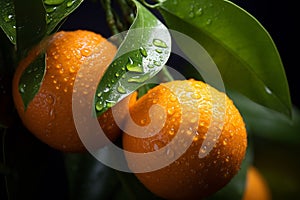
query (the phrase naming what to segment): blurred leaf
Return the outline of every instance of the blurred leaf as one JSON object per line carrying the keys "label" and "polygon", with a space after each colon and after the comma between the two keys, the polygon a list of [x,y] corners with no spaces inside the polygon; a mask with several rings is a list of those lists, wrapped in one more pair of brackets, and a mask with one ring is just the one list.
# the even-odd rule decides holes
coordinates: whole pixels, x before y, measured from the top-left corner
{"label": "blurred leaf", "polygon": [[[99,115],[143,85],[150,79],[159,72],[167,61],[170,55],[171,43],[170,35],[166,27],[149,11],[136,1],[135,2],[137,9],[136,17],[120,46],[114,60],[109,67],[103,76],[100,82],[96,93],[95,100],[97,114]],[[113,37],[113,41],[118,41],[123,39],[123,33],[122,33]]]}
{"label": "blurred leaf", "polygon": [[25,109],[26,109],[28,105],[34,97],[39,90],[41,82],[42,82],[44,76],[45,68],[45,61],[46,63],[45,57],[45,53],[40,53],[35,60],[31,63],[29,65],[24,71],[20,79],[19,84],[19,91],[21,95],[24,105]]}
{"label": "blurred leaf", "polygon": [[0,11],[1,9],[0,16],[0,26],[5,33],[9,39],[13,44],[16,44],[16,28],[15,13],[13,0],[1,0],[0,3]]}
{"label": "blurred leaf", "polygon": [[287,142],[290,144],[300,144],[300,112],[298,108],[294,106],[292,109],[292,119],[288,119],[283,115],[258,104],[248,99],[244,96],[235,92],[230,92],[230,96],[234,101],[243,116],[245,122],[249,128],[249,131],[257,136],[266,138],[271,140],[275,140],[281,142]]}
{"label": "blurred leaf", "polygon": [[65,164],[68,176],[70,192],[70,199],[75,200],[80,200],[84,199],[86,200],[111,199],[117,189],[119,185],[119,181],[113,169],[106,166],[101,163],[89,154],[85,153],[86,154],[65,154]]}
{"label": "blurred leaf", "polygon": [[31,0],[29,1],[19,0],[14,1],[15,9],[16,31],[16,35],[17,51],[20,58],[26,54],[29,49],[41,41],[41,39],[45,36],[46,30],[46,23],[45,19],[46,17],[46,13],[43,4],[42,0]]}
{"label": "blurred leaf", "polygon": [[145,187],[136,177],[133,173],[128,173],[116,171],[117,174],[121,182],[121,186],[122,186],[118,192],[118,195],[113,199],[118,200],[137,200],[141,199],[146,200],[160,200],[161,198],[156,196],[151,192],[147,189]]}
{"label": "blurred leaf", "polygon": [[[224,81],[226,87],[240,92],[256,102],[265,106],[290,116],[291,112],[291,103],[287,80],[285,74],[280,57],[271,37],[261,24],[252,16],[244,10],[230,2],[225,0],[203,0],[199,1],[191,0],[180,1],[176,0],[162,0],[160,6],[160,10],[168,27],[184,33],[198,41],[208,52],[212,57],[217,65]],[[179,44],[184,52],[192,53],[188,46],[183,44]]]}
{"label": "blurred leaf", "polygon": [[62,21],[64,19],[75,10],[78,8],[83,1],[84,0],[44,0],[45,8],[46,10],[47,34],[50,34],[57,29],[59,25]]}

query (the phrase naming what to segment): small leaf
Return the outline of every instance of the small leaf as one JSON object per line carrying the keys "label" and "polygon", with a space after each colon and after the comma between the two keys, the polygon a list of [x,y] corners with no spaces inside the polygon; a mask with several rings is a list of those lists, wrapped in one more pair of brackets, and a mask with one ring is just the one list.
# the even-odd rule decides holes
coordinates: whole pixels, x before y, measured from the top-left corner
{"label": "small leaf", "polygon": [[15,5],[16,25],[16,31],[17,29],[16,38],[18,55],[22,57],[22,56],[26,55],[27,51],[35,45],[40,42],[45,35],[46,31],[46,24],[45,19],[46,15],[44,7],[42,1],[38,0],[25,1],[21,0],[16,0],[18,1],[14,1]]}
{"label": "small leaf", "polygon": [[75,10],[78,8],[83,1],[84,0],[64,0],[66,1],[60,0],[45,0],[44,3],[45,3],[46,15],[47,30],[47,34],[50,34],[57,29],[59,25],[62,21],[64,19]]}
{"label": "small leaf", "polygon": [[[98,116],[128,95],[146,83],[150,79],[160,71],[169,58],[171,50],[171,40],[170,35],[166,27],[149,11],[138,2],[134,1],[136,5],[137,9],[136,17],[119,48],[114,60],[109,67],[103,76],[98,86],[95,97],[95,106]],[[122,39],[123,33],[112,38],[116,40]]]}
{"label": "small leaf", "polygon": [[[260,104],[290,116],[291,112],[291,103],[288,85],[283,66],[276,47],[267,31],[263,27],[256,19],[245,11],[229,1],[223,0],[203,0],[199,1],[191,0],[182,1],[174,0],[161,1],[160,10],[168,26],[193,38],[201,44],[208,52],[212,57],[217,65],[224,81],[226,87],[241,92],[249,98]],[[190,50],[189,47],[183,44],[178,44],[184,52]]]}
{"label": "small leaf", "polygon": [[15,10],[13,0],[1,0],[0,3],[0,10],[1,8],[0,17],[0,26],[5,33],[9,39],[13,44],[16,44],[16,27],[15,14]]}
{"label": "small leaf", "polygon": [[26,109],[28,105],[34,97],[35,95],[38,91],[40,87],[40,85],[43,79],[45,70],[45,53],[41,53],[24,71],[20,79],[19,84],[19,91],[21,95],[24,105],[25,109]]}

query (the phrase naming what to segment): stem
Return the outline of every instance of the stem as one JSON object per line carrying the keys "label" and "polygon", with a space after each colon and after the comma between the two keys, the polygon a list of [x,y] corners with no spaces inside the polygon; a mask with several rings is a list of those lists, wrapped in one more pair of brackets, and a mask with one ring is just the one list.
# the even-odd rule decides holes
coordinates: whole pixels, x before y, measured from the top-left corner
{"label": "stem", "polygon": [[120,30],[118,30],[114,16],[111,5],[111,0],[100,0],[101,3],[106,13],[106,20],[110,29],[111,29],[112,34],[114,35],[120,32],[118,31]]}
{"label": "stem", "polygon": [[127,23],[130,25],[133,23],[134,19],[134,11],[132,9],[134,5],[133,6],[131,2],[130,4],[125,0],[118,0],[118,4],[119,3],[122,14],[124,17]]}
{"label": "stem", "polygon": [[169,71],[166,66],[163,66],[163,67],[160,73],[159,72],[159,77],[163,82],[167,82],[175,80],[174,79],[170,72]]}

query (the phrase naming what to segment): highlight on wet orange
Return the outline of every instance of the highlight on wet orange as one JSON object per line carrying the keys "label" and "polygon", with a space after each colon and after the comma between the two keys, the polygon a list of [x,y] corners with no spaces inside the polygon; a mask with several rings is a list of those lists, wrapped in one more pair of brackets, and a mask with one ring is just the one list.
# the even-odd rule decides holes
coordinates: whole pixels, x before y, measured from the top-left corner
{"label": "highlight on wet orange", "polygon": [[[154,133],[150,133],[146,130],[139,133],[139,137],[127,132],[123,133],[123,147],[126,151],[140,153],[147,153],[156,151],[171,143],[174,138],[177,134],[191,135],[192,131],[196,133],[193,137],[192,143],[182,155],[172,163],[158,170],[142,173],[135,173],[136,177],[152,192],[158,196],[167,199],[202,199],[214,193],[224,187],[238,172],[245,155],[247,144],[247,135],[244,122],[242,117],[232,101],[226,94],[218,91],[209,85],[200,81],[194,80],[185,80],[183,81],[173,81],[161,84],[151,89],[134,104],[130,108],[130,115],[133,121],[138,125],[142,127],[154,123],[149,116],[149,110],[154,105],[158,105],[165,110],[166,116],[163,128],[158,132]],[[198,152],[208,150],[201,145],[209,135],[207,134],[209,127],[213,130],[219,130],[220,134],[218,138],[213,138],[209,143],[214,145],[210,152],[206,152],[206,156],[200,157]],[[146,164],[133,159],[124,152],[130,169],[134,169],[139,165]],[[220,111],[224,113],[224,121],[212,121],[212,116],[220,114]],[[196,128],[194,125],[195,120],[190,117],[192,112],[198,112],[199,116]],[[167,149],[164,153],[173,158],[177,152],[173,149]],[[155,113],[155,109],[152,109],[151,116],[159,117],[158,113]],[[191,111],[187,113],[180,112],[185,109]],[[179,103],[178,96],[182,97]],[[213,101],[219,98],[221,101]],[[190,119],[182,121],[183,118]],[[172,88],[171,92],[168,88]],[[179,134],[179,126],[181,131]]]}
{"label": "highlight on wet orange", "polygon": [[251,165],[248,169],[247,174],[245,189],[244,193],[243,200],[271,200],[271,195],[269,186],[267,182],[261,173],[256,167],[252,166]]}
{"label": "highlight on wet orange", "polygon": [[[52,147],[62,151],[73,152],[80,152],[86,150],[78,135],[74,124],[72,112],[72,96],[74,81],[81,65],[93,56],[93,50],[101,45],[101,55],[96,58],[101,60],[101,66],[102,74],[112,60],[116,52],[116,47],[100,35],[90,31],[82,30],[75,31],[60,31],[54,34],[47,43],[46,50],[46,71],[38,92],[28,106],[24,111],[24,104],[21,97],[19,89],[20,79],[22,74],[26,68],[34,59],[36,55],[37,50],[32,50],[26,58],[20,62],[13,79],[13,95],[16,108],[23,123],[35,136]],[[99,123],[109,139],[115,140],[121,133],[113,118],[111,110],[109,110],[98,118]]]}

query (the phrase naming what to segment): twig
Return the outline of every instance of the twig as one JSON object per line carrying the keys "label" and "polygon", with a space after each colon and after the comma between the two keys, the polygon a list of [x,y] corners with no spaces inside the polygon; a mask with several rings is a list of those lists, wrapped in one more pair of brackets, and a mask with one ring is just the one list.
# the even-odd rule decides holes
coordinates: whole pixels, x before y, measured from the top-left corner
{"label": "twig", "polygon": [[119,32],[116,21],[114,17],[114,16],[111,5],[111,0],[100,0],[101,3],[106,13],[106,20],[110,29],[111,29],[112,34],[114,35],[118,33],[119,33]]}

